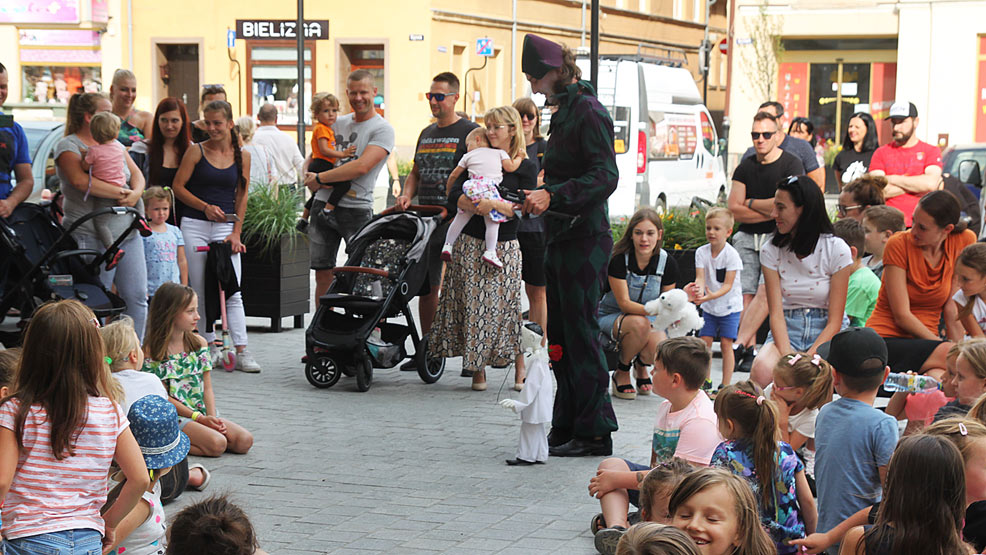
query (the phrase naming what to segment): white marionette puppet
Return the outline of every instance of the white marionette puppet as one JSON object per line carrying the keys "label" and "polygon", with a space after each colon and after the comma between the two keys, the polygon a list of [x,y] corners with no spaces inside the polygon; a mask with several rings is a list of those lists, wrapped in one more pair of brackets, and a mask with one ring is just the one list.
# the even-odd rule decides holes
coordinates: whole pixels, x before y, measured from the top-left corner
{"label": "white marionette puppet", "polygon": [[503,399],[499,405],[519,413],[522,421],[518,451],[515,459],[509,459],[505,462],[510,466],[541,464],[548,459],[547,426],[552,420],[554,390],[549,367],[549,358],[547,348],[542,345],[543,332],[537,323],[528,323],[522,327],[522,351],[526,354],[527,376],[519,399]]}

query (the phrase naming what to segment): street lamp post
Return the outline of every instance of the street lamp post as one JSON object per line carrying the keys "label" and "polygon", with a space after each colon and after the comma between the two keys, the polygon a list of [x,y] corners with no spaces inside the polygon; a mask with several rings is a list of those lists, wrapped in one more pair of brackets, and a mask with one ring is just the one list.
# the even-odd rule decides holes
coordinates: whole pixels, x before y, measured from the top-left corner
{"label": "street lamp post", "polygon": [[305,66],[304,53],[305,27],[304,29],[304,0],[298,0],[297,9],[297,23],[296,27],[297,43],[297,61],[298,83],[297,106],[297,138],[299,150],[304,157],[305,153],[306,131],[304,116],[304,106],[305,96],[304,91],[305,79],[304,70]]}

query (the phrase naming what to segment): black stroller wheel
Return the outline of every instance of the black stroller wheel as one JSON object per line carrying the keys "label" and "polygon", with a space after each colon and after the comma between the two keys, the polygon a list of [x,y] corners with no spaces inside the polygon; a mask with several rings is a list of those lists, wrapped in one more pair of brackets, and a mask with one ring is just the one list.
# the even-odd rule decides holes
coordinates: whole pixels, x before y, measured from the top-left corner
{"label": "black stroller wheel", "polygon": [[355,373],[357,389],[361,392],[365,392],[369,390],[372,382],[372,373],[373,369],[372,362],[367,354],[357,359],[355,366]]}
{"label": "black stroller wheel", "polygon": [[420,378],[426,383],[431,384],[437,382],[443,374],[445,366],[445,357],[430,357],[428,345],[429,337],[426,333],[422,338],[418,349],[415,355],[417,370]]}
{"label": "black stroller wheel", "polygon": [[329,388],[336,384],[340,378],[342,373],[340,368],[334,360],[328,357],[320,357],[311,362],[307,363],[305,367],[305,375],[310,384],[318,388]]}

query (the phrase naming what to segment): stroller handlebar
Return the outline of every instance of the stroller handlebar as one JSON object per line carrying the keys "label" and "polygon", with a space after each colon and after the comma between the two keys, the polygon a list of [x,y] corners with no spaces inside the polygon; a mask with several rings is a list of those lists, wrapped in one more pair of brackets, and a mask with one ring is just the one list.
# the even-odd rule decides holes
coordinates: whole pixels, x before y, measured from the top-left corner
{"label": "stroller handlebar", "polygon": [[[411,204],[405,211],[422,213],[424,215],[439,215],[443,221],[447,216],[447,212],[446,208],[438,205],[415,205]],[[399,211],[395,205],[387,208],[380,213],[381,215],[386,214],[391,214]]]}
{"label": "stroller handlebar", "polygon": [[360,267],[358,266],[344,266],[340,267],[333,268],[334,273],[342,272],[363,273],[390,278],[394,277],[392,273],[384,269]]}

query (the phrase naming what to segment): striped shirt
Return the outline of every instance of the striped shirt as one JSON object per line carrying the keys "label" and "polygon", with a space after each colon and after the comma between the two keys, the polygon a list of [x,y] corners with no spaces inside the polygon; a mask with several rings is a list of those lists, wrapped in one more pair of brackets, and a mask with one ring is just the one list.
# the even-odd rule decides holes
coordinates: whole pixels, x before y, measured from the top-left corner
{"label": "striped shirt", "polygon": [[[23,447],[20,451],[15,475],[2,509],[4,539],[13,539],[75,529],[91,529],[104,533],[104,523],[100,515],[100,509],[106,500],[108,471],[114,454],[118,437],[129,424],[120,407],[107,398],[88,397],[88,417],[73,444],[75,455],[58,460],[54,457],[50,443],[51,427],[44,409],[40,404],[33,405],[26,416],[23,429]],[[0,426],[13,430],[18,401],[13,398],[0,408]]]}

